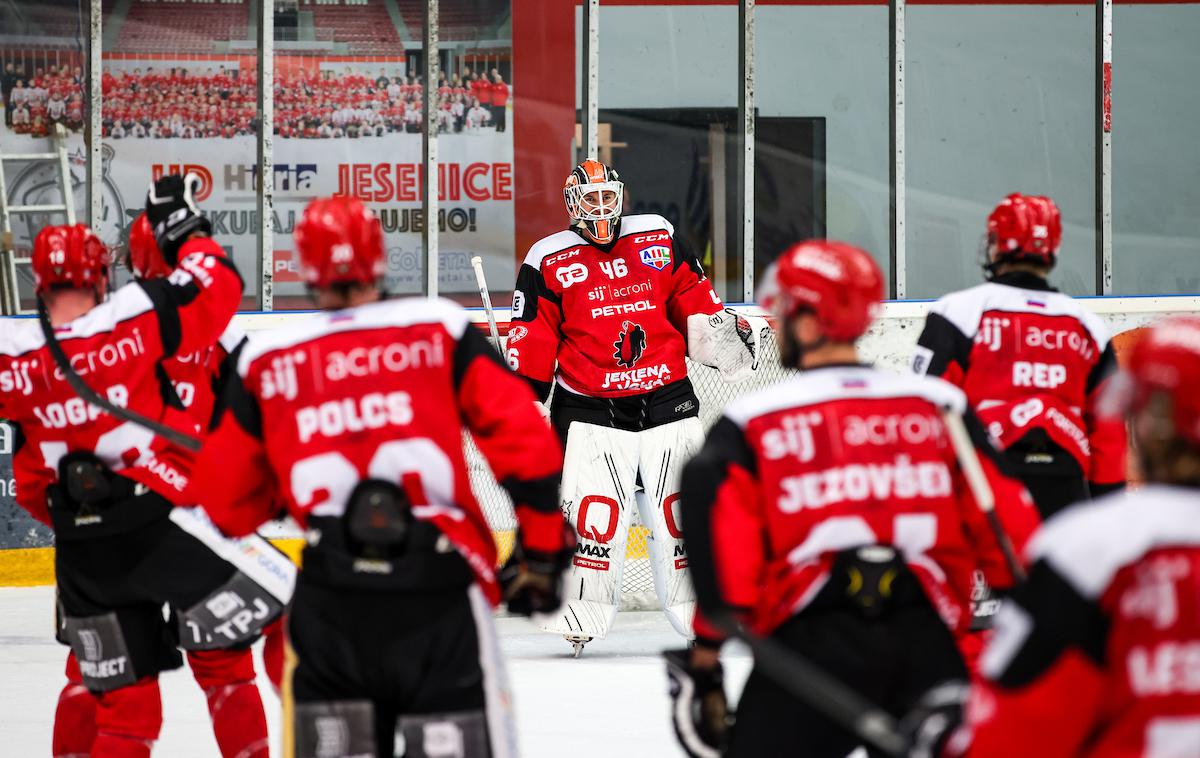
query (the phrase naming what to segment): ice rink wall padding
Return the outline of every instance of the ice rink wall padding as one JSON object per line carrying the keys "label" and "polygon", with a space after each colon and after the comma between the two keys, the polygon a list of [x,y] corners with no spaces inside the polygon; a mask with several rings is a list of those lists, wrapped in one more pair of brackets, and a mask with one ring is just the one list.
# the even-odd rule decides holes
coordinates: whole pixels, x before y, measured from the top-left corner
{"label": "ice rink wall padding", "polygon": [[[11,458],[13,435],[8,425],[0,424],[0,586],[27,586],[53,583],[53,536],[49,529],[32,519],[15,501]],[[928,303],[923,301],[886,303],[881,317],[860,343],[864,358],[895,371],[906,370],[909,358],[923,322]],[[1159,297],[1085,298],[1084,302],[1103,318],[1116,338],[1118,353],[1135,339],[1139,328],[1165,315],[1187,311],[1200,312],[1200,297],[1180,296]],[[304,313],[245,313],[236,317],[248,332],[273,327],[309,315]],[[282,527],[266,533],[292,556],[298,555],[301,544],[298,532]],[[502,556],[511,548],[512,532],[499,528],[495,533]],[[707,378],[696,376],[700,400],[715,407],[712,392],[704,390]],[[644,540],[631,540],[631,561],[646,557],[636,552],[644,549]],[[507,312],[503,310],[496,314],[502,322],[507,319]],[[495,496],[480,491],[481,502]],[[711,418],[718,409],[711,407],[704,417]],[[477,487],[496,486],[491,482],[480,484],[477,476]],[[482,324],[484,318],[481,310],[474,316]]]}

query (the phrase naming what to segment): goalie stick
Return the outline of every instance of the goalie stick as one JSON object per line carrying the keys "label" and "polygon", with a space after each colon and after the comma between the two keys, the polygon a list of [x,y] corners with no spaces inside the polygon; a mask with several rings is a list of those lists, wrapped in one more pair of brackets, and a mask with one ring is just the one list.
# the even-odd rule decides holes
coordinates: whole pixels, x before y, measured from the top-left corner
{"label": "goalie stick", "polygon": [[1025,569],[1018,557],[1013,544],[995,510],[995,497],[984,473],[978,454],[971,440],[961,415],[952,409],[943,409],[942,416],[950,437],[951,442],[977,505],[984,514],[1015,580],[1022,583],[1027,577]]}
{"label": "goalie stick", "polygon": [[487,320],[492,341],[498,352],[503,352],[492,304],[483,269],[481,257],[477,255],[472,257],[471,261],[479,289]]}
{"label": "goalie stick", "polygon": [[132,410],[115,405],[91,388],[73,368],[67,355],[56,337],[43,299],[38,297],[38,318],[48,351],[67,383],[81,399],[115,417],[138,425],[150,431],[171,443],[195,452],[201,450],[201,440],[142,415]]}

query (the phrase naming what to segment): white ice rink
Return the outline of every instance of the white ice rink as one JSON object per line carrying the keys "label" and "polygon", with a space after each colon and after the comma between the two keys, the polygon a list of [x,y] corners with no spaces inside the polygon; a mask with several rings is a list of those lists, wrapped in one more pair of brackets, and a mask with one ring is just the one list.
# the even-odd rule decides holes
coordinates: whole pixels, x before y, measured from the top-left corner
{"label": "white ice rink", "polygon": [[[522,754],[528,758],[553,758],[566,755],[576,758],[673,758],[680,755],[667,716],[668,702],[666,677],[660,651],[683,644],[660,613],[622,612],[608,639],[591,643],[579,659],[570,658],[570,646],[559,637],[539,633],[527,621],[515,618],[496,619],[516,701]],[[39,758],[49,755],[53,714],[62,683],[66,648],[53,641],[53,590],[49,587],[0,589],[0,756],[7,758]],[[219,756],[209,724],[205,700],[186,667],[161,676],[165,721],[154,755],[172,758],[211,758]],[[746,651],[729,645],[724,656],[727,685],[733,700],[749,672],[750,660]],[[279,745],[279,703],[265,677],[258,679],[276,752]]]}

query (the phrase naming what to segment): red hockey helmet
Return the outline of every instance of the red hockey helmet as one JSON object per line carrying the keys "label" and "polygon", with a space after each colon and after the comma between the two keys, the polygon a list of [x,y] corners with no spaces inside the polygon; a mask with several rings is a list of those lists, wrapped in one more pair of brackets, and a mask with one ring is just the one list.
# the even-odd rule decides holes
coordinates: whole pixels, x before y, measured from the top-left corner
{"label": "red hockey helmet", "polygon": [[95,288],[102,291],[107,284],[110,255],[108,248],[84,223],[75,225],[47,226],[41,230],[35,239],[32,260],[36,294],[40,295],[57,286],[76,288]]}
{"label": "red hockey helmet", "polygon": [[623,199],[623,185],[614,169],[595,160],[587,160],[574,168],[564,184],[564,197],[568,213],[573,225],[581,225],[589,238],[602,245],[612,241],[616,232],[616,225],[622,213]]}
{"label": "red hockey helmet", "polygon": [[1169,398],[1172,426],[1171,435],[1182,438],[1193,445],[1200,446],[1200,394],[1195,389],[1200,386],[1200,316],[1178,316],[1165,319],[1148,328],[1133,348],[1126,368],[1127,396],[1124,406],[1135,418],[1135,432],[1137,428],[1136,418],[1157,397]]}
{"label": "red hockey helmet", "polygon": [[152,228],[146,214],[142,212],[135,220],[130,229],[128,245],[129,253],[128,265],[136,278],[143,279],[150,279],[166,277],[172,272],[172,268],[167,264],[160,251]]}
{"label": "red hockey helmet", "polygon": [[861,336],[871,324],[883,295],[883,279],[879,267],[867,252],[850,244],[836,241],[814,240],[795,244],[786,250],[767,272],[758,298],[761,306],[783,321],[802,311],[809,311],[815,314],[825,337],[833,341],[850,342]]}
{"label": "red hockey helmet", "polygon": [[1053,266],[1061,243],[1062,233],[1061,213],[1052,199],[1042,196],[1030,196],[1014,193],[1005,198],[990,214],[987,221],[988,249],[988,264],[994,264],[1001,261],[1028,261],[1047,266]]}
{"label": "red hockey helmet", "polygon": [[296,225],[294,237],[299,254],[303,277],[310,286],[324,288],[339,284],[355,284],[374,285],[385,272],[383,237],[381,226],[376,216],[357,199],[340,197],[314,199],[306,208],[303,217]]}

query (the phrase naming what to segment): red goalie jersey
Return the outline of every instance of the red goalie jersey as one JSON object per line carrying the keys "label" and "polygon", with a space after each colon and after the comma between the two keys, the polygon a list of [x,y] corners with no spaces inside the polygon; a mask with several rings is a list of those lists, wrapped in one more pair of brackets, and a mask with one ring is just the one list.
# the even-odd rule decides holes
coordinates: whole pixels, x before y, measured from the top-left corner
{"label": "red goalie jersey", "polygon": [[[994,586],[1009,587],[1013,581],[998,545],[966,484],[939,411],[944,406],[964,413],[996,498],[998,512],[1018,551],[1039,524],[1036,512],[1021,484],[1000,474],[992,460],[995,454],[960,391],[944,382],[921,377],[902,377],[863,366],[831,366],[804,371],[800,376],[736,400],[710,432],[706,445],[685,469],[682,496],[693,579],[702,607],[731,607],[743,613],[758,632],[768,633],[805,607],[826,581],[836,552],[864,545],[889,544],[901,550],[941,617],[955,633],[966,630],[973,572],[980,569]],[[699,615],[696,621],[697,635],[723,637]]]}
{"label": "red goalie jersey", "polygon": [[531,248],[518,275],[507,345],[508,364],[547,396],[555,374],[567,390],[590,397],[623,397],[644,393],[686,378],[687,317],[696,313],[711,314],[722,311],[722,303],[704,275],[697,258],[676,246],[672,224],[656,214],[624,216],[620,221],[619,235],[608,251],[590,243],[574,231],[562,231],[541,240]]}
{"label": "red goalie jersey", "polygon": [[913,371],[939,376],[961,387],[989,431],[1006,448],[1032,431],[1040,430],[1077,461],[1096,494],[1120,486],[1125,480],[1126,434],[1122,422],[1098,418],[1095,406],[1105,384],[1118,368],[1105,324],[1073,299],[1049,288],[1043,279],[1026,273],[1009,273],[984,284],[943,297],[932,305],[913,360]]}
{"label": "red goalie jersey", "polygon": [[529,388],[507,369],[461,308],[445,300],[412,299],[381,302],[344,311],[321,313],[293,327],[252,335],[237,354],[237,371],[225,388],[221,421],[207,440],[194,479],[196,500],[204,503],[215,523],[230,535],[246,534],[273,516],[280,501],[303,528],[312,517],[343,517],[351,492],[365,478],[399,484],[411,505],[412,517],[433,523],[465,558],[492,602],[498,601],[495,542],[470,487],[461,431],[466,427],[513,500],[526,547],[552,553],[562,549],[563,533],[556,486],[563,459],[557,438],[535,409]]}
{"label": "red goalie jersey", "polygon": [[[168,278],[126,285],[82,317],[54,330],[76,372],[90,387],[114,403],[193,434],[191,419],[171,410],[158,366],[161,360],[210,349],[235,312],[243,288],[240,277],[216,242],[206,238],[189,241],[180,249],[181,266]],[[26,322],[6,331],[0,347],[0,413],[18,427],[18,443],[13,462],[18,483],[18,502],[39,520],[49,523],[45,490],[58,479],[58,462],[69,453],[90,451],[113,471],[177,502],[188,482],[191,454],[168,444],[140,426],[113,418],[78,397],[53,362],[37,323]]]}

